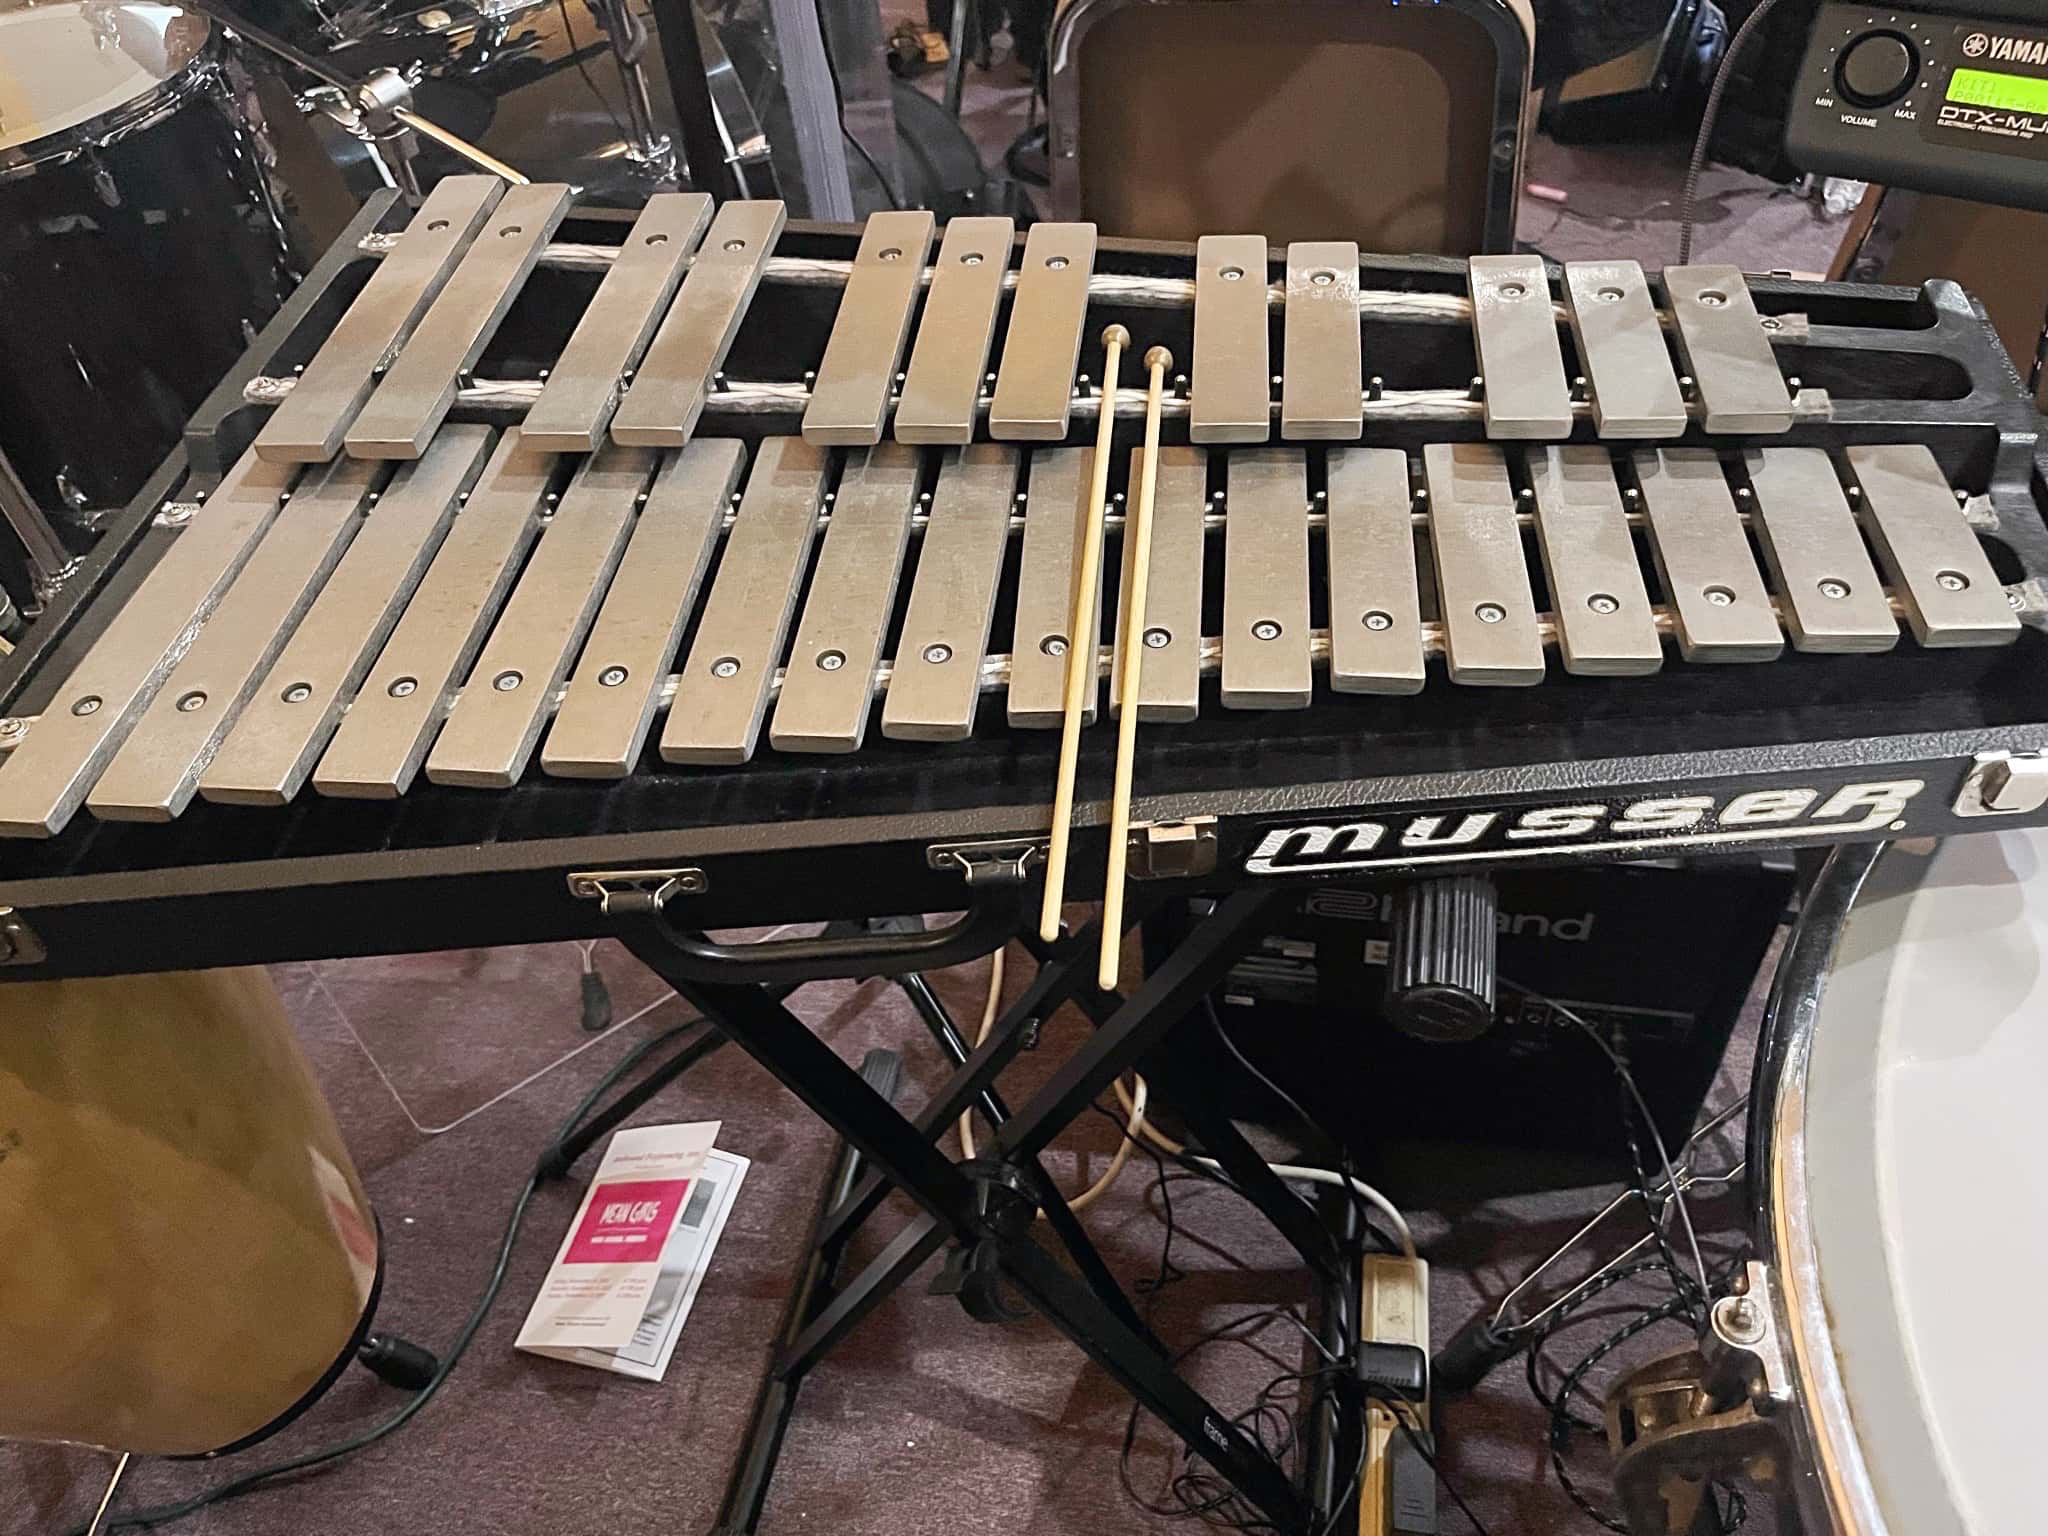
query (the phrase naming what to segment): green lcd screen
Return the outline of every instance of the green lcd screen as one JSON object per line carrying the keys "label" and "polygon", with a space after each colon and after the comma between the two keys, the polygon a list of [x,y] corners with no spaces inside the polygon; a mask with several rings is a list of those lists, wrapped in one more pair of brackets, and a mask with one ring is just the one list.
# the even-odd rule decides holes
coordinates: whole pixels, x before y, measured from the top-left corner
{"label": "green lcd screen", "polygon": [[1951,103],[2048,116],[2048,79],[1965,68],[1954,70],[1947,93],[1947,100]]}

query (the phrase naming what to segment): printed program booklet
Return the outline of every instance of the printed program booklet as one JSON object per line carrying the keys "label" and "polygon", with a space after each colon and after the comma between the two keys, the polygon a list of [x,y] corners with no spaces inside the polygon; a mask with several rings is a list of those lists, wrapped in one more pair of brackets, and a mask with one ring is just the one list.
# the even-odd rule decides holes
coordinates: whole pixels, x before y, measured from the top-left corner
{"label": "printed program booklet", "polygon": [[628,1129],[615,1134],[515,1344],[521,1349],[647,1380],[662,1380],[745,1173],[749,1160],[714,1148],[719,1121]]}

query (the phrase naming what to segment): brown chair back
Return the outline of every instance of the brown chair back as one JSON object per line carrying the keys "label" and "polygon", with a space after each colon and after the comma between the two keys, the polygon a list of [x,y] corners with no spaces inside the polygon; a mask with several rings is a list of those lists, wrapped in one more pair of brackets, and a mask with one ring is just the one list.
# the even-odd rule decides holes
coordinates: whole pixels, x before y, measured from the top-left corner
{"label": "brown chair back", "polygon": [[1054,21],[1049,89],[1054,200],[1057,217],[1093,220],[1105,236],[1189,241],[1209,233],[1257,232],[1274,241],[1349,238],[1371,252],[1469,254],[1512,249],[1533,32],[1525,0],[1452,0],[1408,5],[1321,0],[1066,0]]}

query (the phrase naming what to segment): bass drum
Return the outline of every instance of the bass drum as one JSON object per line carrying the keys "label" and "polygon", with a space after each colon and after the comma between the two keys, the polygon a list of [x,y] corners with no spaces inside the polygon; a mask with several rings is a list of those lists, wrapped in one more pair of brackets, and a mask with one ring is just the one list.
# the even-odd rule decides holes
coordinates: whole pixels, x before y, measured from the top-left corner
{"label": "bass drum", "polygon": [[2048,1260],[2048,1177],[2038,1152],[2048,1076],[2048,832],[1960,836],[1937,845],[1837,849],[1815,887],[1780,971],[1757,1081],[1751,1166],[1769,1171],[1755,1188],[1757,1238],[1776,1280],[1778,1321],[1792,1384],[1793,1500],[1808,1536],[2003,1536],[2042,1528],[2034,1392],[2048,1359],[2037,1317]]}
{"label": "bass drum", "polygon": [[269,174],[253,97],[206,18],[167,4],[62,1],[0,11],[0,374],[0,446],[30,494],[79,548],[90,534],[90,513],[121,505],[134,495],[176,441],[186,419],[241,354],[298,279],[297,265]]}

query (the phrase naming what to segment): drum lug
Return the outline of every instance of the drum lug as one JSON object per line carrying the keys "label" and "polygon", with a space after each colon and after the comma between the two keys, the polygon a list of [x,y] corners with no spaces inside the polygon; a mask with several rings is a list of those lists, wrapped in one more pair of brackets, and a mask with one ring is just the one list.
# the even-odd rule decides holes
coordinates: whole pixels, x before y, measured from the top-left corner
{"label": "drum lug", "polygon": [[1777,1308],[1770,1269],[1756,1259],[1746,1263],[1746,1289],[1718,1299],[1712,1307],[1700,1349],[1718,1386],[1723,1375],[1733,1376],[1759,1411],[1767,1412],[1792,1402],[1793,1387],[1776,1326]]}
{"label": "drum lug", "polygon": [[578,900],[596,900],[605,916],[657,910],[672,896],[701,894],[708,889],[708,879],[700,867],[648,869],[599,871],[571,873],[567,878],[569,893]]}

